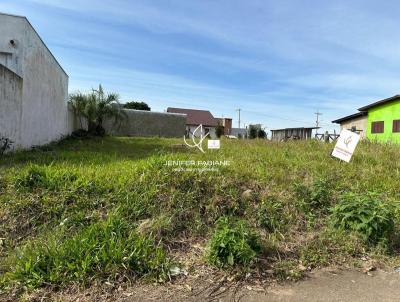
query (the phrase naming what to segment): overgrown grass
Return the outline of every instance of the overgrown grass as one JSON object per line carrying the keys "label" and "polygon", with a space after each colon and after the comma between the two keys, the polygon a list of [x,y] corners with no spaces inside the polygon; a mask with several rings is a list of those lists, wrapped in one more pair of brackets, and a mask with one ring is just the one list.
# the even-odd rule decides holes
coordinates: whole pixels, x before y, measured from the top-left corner
{"label": "overgrown grass", "polygon": [[168,274],[169,262],[164,250],[152,239],[139,235],[124,221],[114,217],[110,217],[106,220],[91,225],[70,236],[64,232],[54,233],[51,237],[43,238],[28,243],[22,248],[18,250],[12,263],[16,266],[5,275],[5,279],[14,282],[22,283],[29,287],[36,287],[46,284],[61,285],[71,281],[78,281],[84,284],[95,277],[108,278],[115,278],[118,273],[140,276],[151,275],[159,279],[166,279]]}
{"label": "overgrown grass", "polygon": [[[264,269],[267,260],[279,279],[296,279],[303,276],[298,264],[313,268],[352,260],[364,254],[378,255],[376,245],[384,245],[379,254],[395,259],[398,242],[396,235],[400,219],[396,201],[400,200],[400,161],[400,146],[360,143],[350,164],[329,157],[332,145],[314,141],[302,142],[274,143],[260,140],[244,141],[223,140],[221,150],[202,153],[191,150],[174,149],[172,145],[181,143],[180,139],[142,138],[105,138],[70,140],[30,151],[7,155],[0,160],[0,261],[1,287],[5,290],[10,287],[37,287],[49,285],[65,286],[72,282],[88,285],[95,280],[108,280],[122,275],[132,278],[146,277],[158,280],[168,279],[169,265],[174,262],[175,241],[180,238],[207,238],[209,264],[222,268],[245,266],[249,269]],[[173,171],[177,167],[166,164],[170,161],[229,161],[231,165],[218,167],[219,171]],[[266,248],[261,253],[253,238]],[[262,257],[263,265],[257,264]]]}

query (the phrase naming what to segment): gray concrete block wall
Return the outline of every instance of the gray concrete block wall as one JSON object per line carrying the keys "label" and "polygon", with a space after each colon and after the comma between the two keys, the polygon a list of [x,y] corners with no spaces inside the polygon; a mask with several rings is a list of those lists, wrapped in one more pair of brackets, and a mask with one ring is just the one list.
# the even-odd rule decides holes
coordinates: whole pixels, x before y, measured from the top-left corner
{"label": "gray concrete block wall", "polygon": [[115,124],[113,120],[108,120],[103,124],[107,134],[115,136],[130,136],[149,137],[153,136],[166,137],[183,137],[185,133],[186,123],[186,115],[182,114],[166,113],[123,109],[127,116],[121,123]]}

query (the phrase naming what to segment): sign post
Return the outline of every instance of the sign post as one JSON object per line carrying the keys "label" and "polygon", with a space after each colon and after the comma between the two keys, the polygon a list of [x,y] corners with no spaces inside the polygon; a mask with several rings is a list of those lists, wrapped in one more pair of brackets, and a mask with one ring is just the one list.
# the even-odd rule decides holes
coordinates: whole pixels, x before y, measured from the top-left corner
{"label": "sign post", "polygon": [[360,139],[360,135],[354,132],[350,131],[344,128],[341,132],[334,149],[333,148],[332,156],[333,156],[342,160],[346,162],[350,162],[351,158],[356,147]]}
{"label": "sign post", "polygon": [[208,140],[208,149],[220,149],[220,140],[210,140],[212,139]]}

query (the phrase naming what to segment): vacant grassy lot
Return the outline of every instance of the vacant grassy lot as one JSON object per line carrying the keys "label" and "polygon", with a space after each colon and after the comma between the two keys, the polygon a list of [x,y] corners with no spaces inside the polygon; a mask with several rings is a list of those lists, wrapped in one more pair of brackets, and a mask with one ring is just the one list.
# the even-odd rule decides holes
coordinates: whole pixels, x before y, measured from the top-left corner
{"label": "vacant grassy lot", "polygon": [[[240,277],[251,271],[278,279],[299,279],[305,271],[315,267],[336,264],[356,265],[365,258],[393,265],[397,262],[399,217],[397,202],[400,198],[400,147],[363,143],[358,147],[351,163],[347,164],[330,157],[331,145],[313,141],[305,142],[273,143],[264,141],[222,141],[222,149],[203,154],[198,151],[172,148],[182,140],[150,138],[108,138],[65,140],[59,144],[6,156],[0,160],[0,289],[5,293],[48,286],[65,287],[72,283],[87,286],[106,280],[117,280],[121,282],[138,278],[161,281],[170,279],[182,269],[194,273],[196,265],[190,267],[181,259],[190,258],[191,243],[201,244],[205,253],[193,260]],[[195,167],[204,167],[196,161],[229,161],[229,165],[217,167],[218,171],[175,171],[176,166],[169,166],[166,161],[195,161]]]}

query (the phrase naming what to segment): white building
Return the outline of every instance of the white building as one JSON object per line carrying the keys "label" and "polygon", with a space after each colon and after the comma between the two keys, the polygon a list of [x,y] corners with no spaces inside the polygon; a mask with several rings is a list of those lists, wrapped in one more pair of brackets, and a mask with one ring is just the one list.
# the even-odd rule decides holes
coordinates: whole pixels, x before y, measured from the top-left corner
{"label": "white building", "polygon": [[368,113],[366,112],[359,112],[354,114],[335,120],[331,122],[334,123],[340,124],[340,130],[346,129],[357,133],[361,136],[362,139],[366,138],[368,122]]}
{"label": "white building", "polygon": [[13,141],[16,148],[27,148],[37,145],[42,145],[61,138],[71,133],[73,129],[73,116],[69,114],[67,106],[68,92],[68,76],[29,22],[25,17],[11,15],[0,13],[0,135],[9,138]]}

